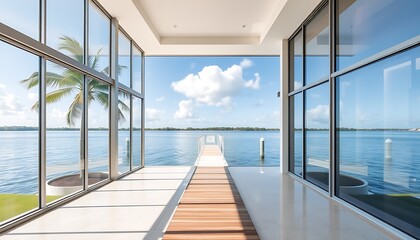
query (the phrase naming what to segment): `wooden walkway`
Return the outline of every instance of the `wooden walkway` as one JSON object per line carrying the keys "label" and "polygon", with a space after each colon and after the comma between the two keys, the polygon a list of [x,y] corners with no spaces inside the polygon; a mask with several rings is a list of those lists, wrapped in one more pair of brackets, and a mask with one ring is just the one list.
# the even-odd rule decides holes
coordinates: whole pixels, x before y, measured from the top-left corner
{"label": "wooden walkway", "polygon": [[167,240],[176,239],[181,240],[198,239],[203,240],[230,239],[228,240],[251,239],[259,239],[258,235],[245,207],[238,191],[226,167],[197,167],[193,176],[183,196],[163,238]]}
{"label": "wooden walkway", "polygon": [[196,161],[195,166],[204,166],[209,167],[222,166],[229,166],[224,158],[223,154],[217,145],[205,145],[202,150]]}

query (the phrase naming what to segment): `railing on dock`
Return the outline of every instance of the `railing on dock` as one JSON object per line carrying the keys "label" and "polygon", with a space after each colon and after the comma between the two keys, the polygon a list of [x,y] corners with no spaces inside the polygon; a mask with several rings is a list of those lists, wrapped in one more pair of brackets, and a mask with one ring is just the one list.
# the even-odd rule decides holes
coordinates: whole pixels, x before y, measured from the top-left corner
{"label": "railing on dock", "polygon": [[228,165],[224,157],[224,140],[223,136],[214,134],[212,135],[204,135],[198,138],[198,156],[196,161],[195,166],[228,166]]}
{"label": "railing on dock", "polygon": [[217,145],[223,155],[224,153],[224,137],[220,135],[202,135],[204,136],[200,136],[198,140],[198,155],[202,155],[201,154],[204,148],[204,146],[209,145]]}

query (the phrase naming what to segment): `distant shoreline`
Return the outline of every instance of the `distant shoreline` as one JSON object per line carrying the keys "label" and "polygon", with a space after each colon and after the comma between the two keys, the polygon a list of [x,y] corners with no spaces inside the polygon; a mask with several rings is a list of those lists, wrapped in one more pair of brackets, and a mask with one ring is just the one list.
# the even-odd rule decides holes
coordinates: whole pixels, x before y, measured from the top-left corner
{"label": "distant shoreline", "polygon": [[[280,131],[280,128],[270,128],[248,127],[218,127],[196,128],[189,127],[187,128],[181,128],[166,127],[162,128],[146,128],[145,131]],[[397,128],[370,128],[366,129],[350,128],[339,128],[338,131],[399,131],[420,132],[420,128],[409,129]],[[38,127],[18,126],[4,126],[0,127],[0,131],[38,131]],[[48,131],[80,131],[80,128],[73,128],[66,127],[62,128],[47,128]],[[305,130],[309,131],[329,131],[329,129],[321,128],[311,128]],[[89,128],[89,131],[105,131],[109,129],[103,128]],[[128,131],[128,128],[121,128],[118,130]],[[295,131],[302,131],[302,128],[296,128]],[[137,131],[141,128],[133,128],[133,130]]]}

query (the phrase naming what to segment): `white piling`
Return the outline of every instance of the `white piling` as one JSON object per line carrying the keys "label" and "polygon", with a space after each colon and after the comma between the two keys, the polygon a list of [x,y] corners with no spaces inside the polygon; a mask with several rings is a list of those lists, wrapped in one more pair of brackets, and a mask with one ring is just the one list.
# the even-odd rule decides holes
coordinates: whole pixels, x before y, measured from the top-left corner
{"label": "white piling", "polygon": [[127,159],[130,155],[130,138],[126,138],[125,140],[126,142],[126,146],[127,152],[126,150]]}
{"label": "white piling", "polygon": [[263,159],[264,157],[264,139],[262,136],[260,139],[260,158]]}
{"label": "white piling", "polygon": [[391,139],[387,139],[386,138],[385,143],[384,155],[386,159],[391,159],[392,157],[392,141]]}

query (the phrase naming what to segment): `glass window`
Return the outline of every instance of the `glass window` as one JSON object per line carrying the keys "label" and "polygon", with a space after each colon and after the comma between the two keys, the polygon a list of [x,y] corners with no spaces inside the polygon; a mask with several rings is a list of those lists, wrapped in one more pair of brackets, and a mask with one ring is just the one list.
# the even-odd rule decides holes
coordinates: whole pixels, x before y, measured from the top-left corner
{"label": "glass window", "polygon": [[303,158],[302,137],[303,115],[302,116],[303,110],[303,96],[302,92],[297,94],[290,97],[290,123],[291,125],[290,142],[294,144],[290,144],[290,164],[289,168],[291,172],[295,173],[297,175],[302,176],[302,166]]}
{"label": "glass window", "polygon": [[141,93],[141,89],[142,69],[142,55],[141,51],[136,48],[137,47],[133,46],[133,72],[132,80],[133,78],[133,89],[136,91]]}
{"label": "glass window", "polygon": [[[0,130],[0,223],[30,210],[38,208],[39,158],[38,154],[39,148],[39,144],[38,140],[39,136],[39,120],[37,106],[39,99],[38,71],[39,67],[39,57],[24,51],[0,41]],[[13,62],[9,57],[13,55]]]}
{"label": "glass window", "polygon": [[131,107],[130,102],[130,94],[119,90],[119,95],[118,106],[119,110],[118,123],[118,170],[120,174],[126,172],[130,170],[131,147],[130,136],[130,111]]}
{"label": "glass window", "polygon": [[39,6],[41,2],[38,0],[15,0],[11,1],[0,1],[0,22],[25,34],[33,38],[34,39],[39,40],[40,10]]}
{"label": "glass window", "polygon": [[138,168],[141,164],[141,103],[142,99],[135,97],[133,97],[133,125],[132,150],[133,158],[132,156],[133,166]]}
{"label": "glass window", "polygon": [[47,62],[47,73],[46,77],[47,89],[46,100],[47,104],[46,111],[46,123],[47,129],[46,134],[46,167],[47,185],[46,194],[49,195],[61,197],[83,189],[84,178],[83,157],[81,154],[81,146],[83,146],[81,130],[82,130],[83,106],[83,89],[84,75],[51,62]]}
{"label": "glass window", "polygon": [[47,45],[80,62],[83,63],[84,51],[84,0],[46,0],[46,6],[47,10],[46,23]]}
{"label": "glass window", "polygon": [[109,168],[109,85],[97,80],[90,79],[88,82],[88,95],[89,99],[88,106],[88,169],[89,185],[97,183],[108,178]]}
{"label": "glass window", "polygon": [[130,83],[131,69],[130,61],[131,55],[131,44],[129,39],[120,31],[119,30],[118,39],[118,65],[119,70],[118,79],[119,83],[120,83],[128,87],[131,87]]}
{"label": "glass window", "polygon": [[377,216],[412,235],[416,238],[420,238],[420,210],[420,150],[419,146],[420,138],[420,46],[341,76],[337,80],[337,128],[339,176],[337,182],[337,190],[340,197]]}
{"label": "glass window", "polygon": [[420,6],[420,1],[416,0],[406,0],[370,1],[358,0],[354,1],[338,0],[337,5],[338,24],[337,29],[337,70],[341,69],[411,38],[419,36],[420,30],[418,24],[420,21],[420,16],[419,12]]}
{"label": "glass window", "polygon": [[305,153],[306,163],[306,179],[326,190],[328,190],[329,182],[329,150],[330,152],[329,141],[330,108],[329,99],[329,83],[324,83],[308,90],[305,93],[305,146],[306,155]]}
{"label": "glass window", "polygon": [[290,81],[289,85],[290,91],[291,92],[300,88],[303,86],[303,36],[301,31],[290,41],[289,45],[290,49],[290,58],[293,59],[290,63]]}
{"label": "glass window", "polygon": [[328,8],[324,6],[324,8],[305,28],[305,85],[327,78],[329,76],[330,68],[329,69],[330,64],[329,51],[330,51],[329,44],[329,21]]}
{"label": "glass window", "polygon": [[109,76],[110,74],[109,68],[110,60],[110,20],[91,0],[89,3],[89,61],[88,65],[92,68]]}

